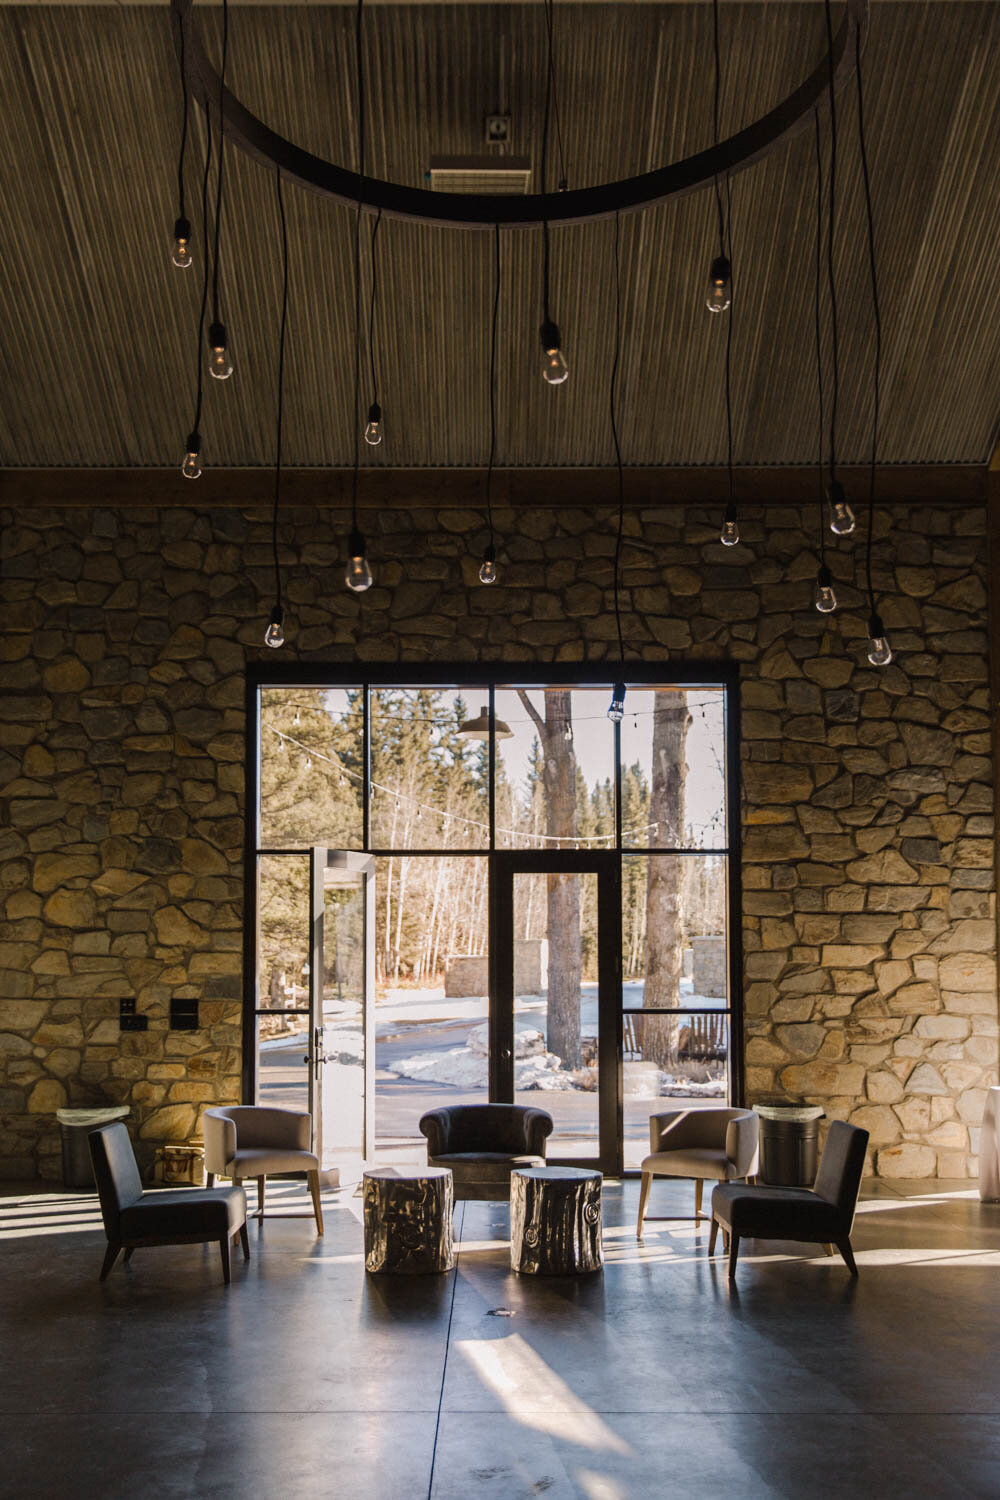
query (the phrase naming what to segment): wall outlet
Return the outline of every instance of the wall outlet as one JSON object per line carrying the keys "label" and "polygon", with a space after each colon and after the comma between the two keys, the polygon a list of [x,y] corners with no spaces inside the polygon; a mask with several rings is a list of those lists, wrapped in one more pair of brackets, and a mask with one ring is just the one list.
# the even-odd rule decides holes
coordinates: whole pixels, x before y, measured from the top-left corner
{"label": "wall outlet", "polygon": [[144,1031],[148,1029],[148,1016],[137,1014],[135,997],[120,997],[119,1019],[120,1031]]}
{"label": "wall outlet", "polygon": [[198,999],[194,998],[184,998],[172,997],[170,1003],[170,1029],[197,1029],[199,1025]]}

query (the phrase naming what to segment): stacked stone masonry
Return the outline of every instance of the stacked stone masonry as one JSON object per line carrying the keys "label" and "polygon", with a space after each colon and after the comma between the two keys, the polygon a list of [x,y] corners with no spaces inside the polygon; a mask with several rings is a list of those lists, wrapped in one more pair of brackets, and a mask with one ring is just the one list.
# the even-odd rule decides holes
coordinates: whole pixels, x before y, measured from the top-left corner
{"label": "stacked stone masonry", "polygon": [[[623,571],[626,643],[645,662],[736,661],[741,666],[742,849],[746,1076],[750,1098],[777,1091],[803,1097],[871,1131],[873,1169],[888,1176],[972,1175],[986,1086],[998,1080],[993,788],[986,626],[985,516],[982,508],[895,507],[875,513],[875,583],[897,658],[885,672],[867,665],[859,537],[830,543],[828,558],[842,606],[832,618],[813,610],[815,506],[743,515],[741,547],[722,549],[712,512],[659,510],[629,516]],[[124,1101],[148,1171],[156,1145],[195,1135],[204,1105],[239,1098],[242,977],[245,662],[265,656],[260,637],[272,602],[269,519],[263,511],[55,510],[4,514],[0,806],[0,1176],[59,1176],[57,1107]],[[486,590],[475,579],[485,537],[476,512],[416,510],[369,519],[377,585],[360,600],[342,587],[342,517],[296,510],[282,521],[289,659],[336,662],[612,661],[616,653],[611,587],[615,521],[609,510],[497,512],[502,584]],[[171,997],[200,998],[198,1031],[169,1030]],[[120,996],[133,994],[150,1023],[146,1033],[119,1033]]]}

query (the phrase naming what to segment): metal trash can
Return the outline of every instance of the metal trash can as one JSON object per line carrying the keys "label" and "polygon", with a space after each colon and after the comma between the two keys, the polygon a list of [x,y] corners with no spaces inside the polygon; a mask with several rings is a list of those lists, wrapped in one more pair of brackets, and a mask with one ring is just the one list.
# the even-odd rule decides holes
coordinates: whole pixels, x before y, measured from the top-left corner
{"label": "metal trash can", "polygon": [[759,1180],[767,1185],[787,1187],[813,1187],[818,1165],[818,1136],[819,1122],[826,1115],[822,1108],[815,1106],[762,1102],[753,1106],[760,1119],[759,1149],[760,1153]]}
{"label": "metal trash can", "polygon": [[130,1112],[128,1106],[85,1109],[60,1109],[56,1113],[61,1129],[63,1185],[68,1189],[94,1189],[95,1182],[88,1144],[89,1133],[94,1129],[113,1121],[125,1118]]}

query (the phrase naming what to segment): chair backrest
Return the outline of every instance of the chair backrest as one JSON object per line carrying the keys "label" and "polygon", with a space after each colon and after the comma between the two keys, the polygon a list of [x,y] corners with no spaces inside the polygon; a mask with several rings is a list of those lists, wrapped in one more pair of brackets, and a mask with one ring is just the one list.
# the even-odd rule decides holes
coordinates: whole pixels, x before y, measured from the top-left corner
{"label": "chair backrest", "polygon": [[[446,1150],[451,1153],[482,1151],[513,1154],[537,1154],[537,1147],[552,1130],[551,1116],[532,1107],[495,1103],[491,1104],[454,1106],[432,1113],[447,1116],[447,1131]],[[543,1127],[547,1121],[548,1129],[531,1129],[540,1116]]]}
{"label": "chair backrest", "polygon": [[275,1106],[239,1105],[235,1106],[214,1106],[204,1114],[232,1121],[236,1128],[236,1149],[310,1149],[311,1118],[308,1112]]}
{"label": "chair backrest", "polygon": [[109,1240],[116,1242],[120,1239],[119,1226],[121,1211],[142,1197],[142,1184],[127,1127],[120,1121],[97,1128],[89,1133],[88,1141],[105,1229]]}
{"label": "chair backrest", "polygon": [[686,1150],[694,1148],[725,1149],[729,1124],[734,1120],[748,1118],[756,1122],[754,1113],[743,1108],[714,1106],[707,1108],[680,1108],[651,1116],[649,1121],[651,1153],[676,1149]]}
{"label": "chair backrest", "polygon": [[864,1170],[869,1132],[835,1119],[830,1126],[824,1147],[814,1188],[817,1195],[837,1207],[843,1233],[849,1234],[854,1215]]}

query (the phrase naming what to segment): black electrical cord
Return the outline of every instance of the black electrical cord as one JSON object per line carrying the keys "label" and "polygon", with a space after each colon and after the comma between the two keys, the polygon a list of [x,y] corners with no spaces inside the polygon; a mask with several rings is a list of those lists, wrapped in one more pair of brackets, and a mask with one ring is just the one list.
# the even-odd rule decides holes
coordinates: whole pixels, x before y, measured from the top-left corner
{"label": "black electrical cord", "polygon": [[819,560],[821,566],[825,565],[826,506],[823,465],[824,431],[824,396],[820,310],[821,306],[823,204],[822,148],[819,113],[818,108],[814,111],[815,139],[816,188],[815,278],[814,287],[814,322],[818,401],[818,450]]}
{"label": "black electrical cord", "polygon": [[860,30],[855,28],[855,66],[860,154],[865,198],[870,275],[875,328],[875,344],[872,439],[869,484],[868,519],[866,546],[866,581],[871,614],[877,615],[872,578],[872,548],[878,436],[880,408],[880,375],[882,344],[882,332],[878,285],[870,175],[865,136],[862,71],[861,66],[862,53]]}
{"label": "black electrical cord", "polygon": [[[192,433],[197,434],[199,429],[203,400],[204,367],[202,357],[202,340],[208,296],[209,274],[209,258],[206,250],[204,261],[200,310],[196,339],[196,405]],[[212,152],[211,115],[206,110],[206,150],[201,193],[202,220],[206,246],[208,242],[208,188]]]}
{"label": "black electrical cord", "polygon": [[620,602],[620,566],[623,541],[625,511],[623,469],[620,442],[617,423],[617,384],[620,358],[621,330],[620,226],[620,216],[617,210],[615,216],[614,249],[615,284],[615,339],[609,391],[610,420],[616,460],[618,492],[618,516],[614,562],[613,600],[620,661],[624,664],[624,646]]}
{"label": "black electrical cord", "polygon": [[837,148],[836,92],[831,7],[831,0],[824,0],[828,51],[828,85],[830,116],[830,158],[829,215],[827,245],[827,264],[831,309],[832,355],[832,385],[830,415],[829,461],[831,488],[836,476],[836,429],[839,395],[839,342],[834,260]]}
{"label": "black electrical cord", "polygon": [[[725,397],[727,432],[727,463],[729,510],[731,515],[735,508],[735,497],[733,451],[732,386],[731,370],[736,300],[735,295],[735,284],[732,274],[732,224],[731,181],[727,172],[726,179],[728,244],[724,245],[723,253],[727,255],[730,271],[730,305],[728,312],[725,358]],[[718,0],[713,0],[717,10]]]}
{"label": "black electrical cord", "polygon": [[[720,133],[721,61],[719,33],[719,0],[713,0],[713,45],[714,67],[713,124],[713,144],[718,146]],[[714,189],[718,221],[720,257],[726,258],[726,236],[721,191],[717,172],[714,176]]]}
{"label": "black electrical cord", "polygon": [[[540,160],[540,191],[543,196],[546,192],[548,147],[553,81],[553,32],[548,16],[548,0],[542,0],[547,23],[547,42],[548,46]],[[551,324],[549,291],[550,267],[549,222],[543,219],[542,229],[543,237],[543,325]]]}
{"label": "black electrical cord", "polygon": [[358,194],[355,217],[354,256],[354,388],[352,414],[353,443],[352,497],[351,502],[352,532],[358,533],[357,506],[359,458],[360,323],[360,236],[365,163],[365,113],[362,43],[363,13],[364,0],[358,0],[355,17],[356,77],[358,124]]}
{"label": "black electrical cord", "polygon": [[564,191],[568,185],[566,169],[558,94],[554,68],[553,0],[543,0],[548,38],[548,73],[552,94],[552,112],[554,117],[560,170],[559,190]]}
{"label": "black electrical cord", "polygon": [[223,0],[222,46],[219,93],[219,126],[220,130],[215,222],[214,233],[212,296],[213,314],[213,323],[219,324],[219,242],[223,195],[224,155],[224,101],[228,48],[228,0]]}
{"label": "black electrical cord", "polygon": [[369,349],[372,390],[372,406],[378,407],[378,386],[376,368],[374,327],[377,287],[377,264],[376,245],[378,232],[382,219],[382,211],[380,207],[374,221],[371,237],[371,286],[369,316]]}
{"label": "black electrical cord", "polygon": [[280,167],[275,170],[276,193],[281,235],[282,271],[282,302],[279,341],[277,382],[276,457],[272,525],[272,545],[275,575],[276,607],[279,612],[282,608],[281,574],[278,547],[278,527],[282,456],[284,372],[288,298],[288,248],[287,225],[282,193],[282,183]]}
{"label": "black electrical cord", "polygon": [[500,237],[499,224],[496,224],[494,239],[495,254],[494,267],[494,294],[492,316],[489,390],[490,432],[490,444],[486,483],[486,493],[490,548],[495,550],[495,539],[492,506],[492,478],[495,459],[496,441],[496,402],[495,395],[498,312],[500,299],[501,277]]}
{"label": "black electrical cord", "polygon": [[189,93],[187,84],[185,54],[185,25],[180,25],[179,55],[180,77],[183,102],[182,128],[180,142],[178,165],[178,217],[180,221],[186,221],[185,202],[184,169],[189,119]]}

